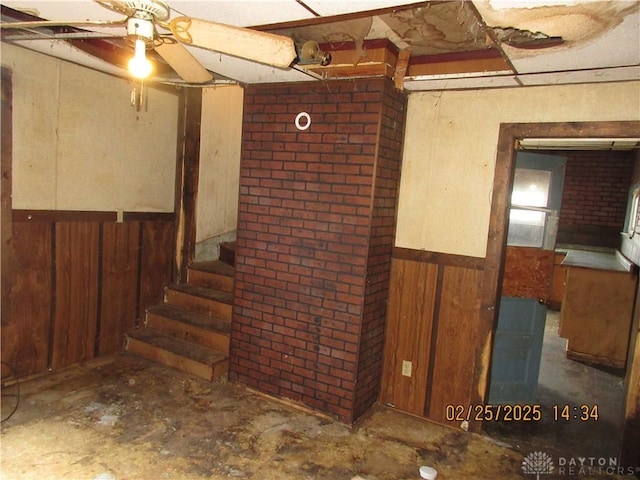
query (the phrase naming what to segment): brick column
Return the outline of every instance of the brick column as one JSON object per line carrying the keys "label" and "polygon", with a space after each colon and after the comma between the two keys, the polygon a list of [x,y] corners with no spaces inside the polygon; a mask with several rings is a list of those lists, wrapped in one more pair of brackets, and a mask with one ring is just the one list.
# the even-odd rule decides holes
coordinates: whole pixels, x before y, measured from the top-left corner
{"label": "brick column", "polygon": [[[252,86],[245,90],[244,117],[236,259],[236,284],[231,347],[230,377],[270,394],[290,398],[351,424],[377,400],[381,376],[385,313],[394,232],[406,97],[394,89],[391,82],[382,78],[371,80]],[[300,112],[308,112],[311,124],[305,129],[297,129],[295,119]]]}

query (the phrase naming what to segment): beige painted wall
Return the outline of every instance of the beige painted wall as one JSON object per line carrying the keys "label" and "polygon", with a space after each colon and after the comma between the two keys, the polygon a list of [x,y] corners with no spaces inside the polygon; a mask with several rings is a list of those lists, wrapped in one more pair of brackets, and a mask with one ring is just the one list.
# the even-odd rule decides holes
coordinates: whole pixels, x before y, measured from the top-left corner
{"label": "beige painted wall", "polygon": [[243,104],[244,89],[240,86],[230,85],[204,88],[203,93],[200,162],[198,193],[196,242],[201,242],[210,238],[217,238],[235,231],[237,223],[237,216],[241,147]]}
{"label": "beige painted wall", "polygon": [[175,174],[178,110],[178,96],[148,87],[148,108],[138,112],[130,105],[131,83],[93,70],[2,43],[2,65],[13,69],[13,208],[104,211],[139,211],[172,212],[174,207]]}
{"label": "beige painted wall", "polygon": [[640,82],[628,82],[464,91],[420,92],[409,95],[408,112],[400,193],[396,245],[400,247],[479,257],[485,257],[497,143],[500,123],[526,122],[598,121],[640,120]]}

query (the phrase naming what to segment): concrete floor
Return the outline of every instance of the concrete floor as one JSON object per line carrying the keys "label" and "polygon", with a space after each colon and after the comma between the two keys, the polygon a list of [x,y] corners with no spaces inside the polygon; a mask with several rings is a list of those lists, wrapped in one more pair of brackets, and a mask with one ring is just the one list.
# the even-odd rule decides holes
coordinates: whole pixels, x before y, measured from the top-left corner
{"label": "concrete floor", "polygon": [[[619,458],[620,452],[624,412],[624,377],[622,372],[596,368],[565,358],[566,340],[558,336],[559,312],[549,311],[546,324],[536,403],[542,405],[544,414],[542,421],[522,424],[509,423],[485,424],[485,433],[497,440],[509,445],[526,456],[530,451],[544,451],[556,459],[562,458],[566,460],[591,457],[601,459]],[[575,419],[554,421],[552,413],[553,405],[566,405],[577,406],[582,404],[598,406],[599,420],[580,421]]]}
{"label": "concrete floor", "polygon": [[[1,425],[1,479],[142,480],[169,479],[350,480],[395,480],[420,478],[419,467],[426,464],[438,469],[438,479],[533,479],[537,476],[523,472],[522,461],[529,453],[540,450],[552,456],[557,465],[552,475],[541,475],[542,480],[562,478],[624,478],[611,475],[559,471],[558,458],[576,455],[617,455],[623,386],[621,378],[564,359],[563,341],[553,332],[558,320],[551,316],[541,370],[540,403],[576,402],[600,404],[601,421],[592,423],[546,421],[515,426],[511,424],[488,425],[486,435],[475,435],[437,425],[385,407],[377,407],[353,429],[331,419],[229,383],[212,384],[125,353],[93,361],[20,384],[20,404],[14,415]],[[2,419],[9,415],[15,403],[16,386],[7,386],[2,391]]]}
{"label": "concrete floor", "polygon": [[[127,354],[123,354],[91,362],[20,384],[20,405],[14,415],[1,426],[2,479],[69,479],[88,480],[177,479],[360,480],[418,479],[421,465],[433,465],[439,472],[438,479],[523,479],[521,470],[522,454],[498,445],[487,437],[450,429],[383,407],[377,407],[355,430],[330,419],[258,394],[236,384],[226,383],[211,384]],[[3,419],[11,407],[11,387],[3,391]]]}

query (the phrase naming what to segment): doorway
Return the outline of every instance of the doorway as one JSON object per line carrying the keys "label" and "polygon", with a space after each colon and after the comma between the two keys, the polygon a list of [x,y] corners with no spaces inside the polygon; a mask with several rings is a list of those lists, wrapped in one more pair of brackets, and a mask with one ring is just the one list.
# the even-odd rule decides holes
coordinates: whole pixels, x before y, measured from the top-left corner
{"label": "doorway", "polygon": [[[484,430],[492,437],[518,447],[524,454],[544,446],[546,452],[558,457],[585,456],[612,458],[619,456],[624,414],[624,368],[606,368],[610,364],[598,365],[606,359],[586,356],[576,359],[570,355],[579,349],[574,336],[560,333],[562,292],[551,292],[552,278],[556,277],[562,290],[567,267],[560,264],[568,252],[607,258],[614,257],[625,221],[633,166],[633,154],[627,150],[611,151],[605,144],[598,150],[587,150],[565,147],[563,151],[547,150],[534,153],[518,150],[512,191],[507,248],[498,321],[494,343],[489,404],[540,405],[545,416],[534,426],[516,422],[489,423]],[[630,322],[635,290],[635,274],[592,271],[581,267],[572,277],[585,273],[599,292],[589,292],[590,297],[601,295],[595,308],[581,312],[578,326],[583,329],[589,325],[586,316],[596,317],[598,308],[602,308],[602,319],[608,322],[623,310],[618,304],[626,303],[626,321]],[[620,276],[627,290],[623,303],[616,291],[605,293],[615,279]],[[607,330],[594,334],[601,345],[608,344]],[[584,419],[575,419],[574,409],[585,405]],[[571,285],[573,294],[584,294],[588,289]],[[562,206],[565,163],[567,192]],[[629,326],[627,322],[623,348],[629,343]],[[558,180],[553,188],[550,181],[554,172]],[[606,209],[608,216],[602,219],[599,211]],[[573,350],[567,351],[568,336]],[[594,338],[582,331],[578,335]],[[503,379],[505,369],[511,376]],[[590,304],[581,297],[580,304]],[[523,210],[531,204],[530,211]],[[599,202],[600,208],[592,207]]]}
{"label": "doorway", "polygon": [[493,348],[491,378],[488,400],[489,404],[534,405],[544,336],[548,299],[550,290],[559,214],[562,198],[566,159],[561,156],[520,151],[517,155],[510,203],[506,255],[498,317]]}
{"label": "doorway", "polygon": [[[506,234],[508,221],[509,199],[513,183],[516,156],[520,142],[524,139],[543,139],[553,141],[560,139],[588,139],[611,138],[615,139],[636,138],[640,135],[640,122],[596,122],[590,123],[503,124],[501,127],[497,155],[486,261],[484,281],[483,302],[487,307],[485,328],[494,329],[496,313],[490,306],[499,304],[506,248]],[[630,352],[636,352],[630,355],[623,395],[626,408],[622,438],[621,457],[626,464],[639,464],[640,460],[635,444],[640,418],[635,406],[640,404],[640,393],[636,388],[628,388],[629,383],[634,383],[636,377],[640,376],[640,361],[639,350],[635,346],[638,335],[638,321],[636,308],[630,344]],[[526,426],[533,435],[536,430],[546,428],[542,423],[531,422]],[[546,412],[549,417],[553,412]]]}

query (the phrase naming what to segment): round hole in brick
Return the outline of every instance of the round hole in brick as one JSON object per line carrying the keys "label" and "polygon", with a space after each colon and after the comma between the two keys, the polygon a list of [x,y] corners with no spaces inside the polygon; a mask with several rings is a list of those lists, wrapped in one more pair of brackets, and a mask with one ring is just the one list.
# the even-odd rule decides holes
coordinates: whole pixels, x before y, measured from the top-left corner
{"label": "round hole in brick", "polygon": [[[301,112],[296,116],[295,121],[295,125],[297,129],[303,131],[308,129],[311,123],[311,119],[309,114],[306,112]],[[300,120],[305,119],[302,121]]]}

